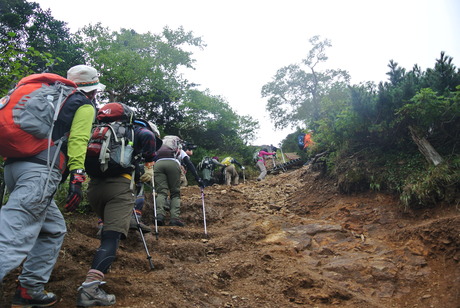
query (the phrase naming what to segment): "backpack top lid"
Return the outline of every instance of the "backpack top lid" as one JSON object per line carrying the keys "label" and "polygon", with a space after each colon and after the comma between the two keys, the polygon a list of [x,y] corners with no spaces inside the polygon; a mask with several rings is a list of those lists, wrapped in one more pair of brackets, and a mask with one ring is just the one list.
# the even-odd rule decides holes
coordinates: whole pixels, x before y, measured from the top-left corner
{"label": "backpack top lid", "polygon": [[60,82],[68,86],[71,86],[77,88],[77,87],[76,83],[59,75],[51,73],[41,73],[37,74],[32,74],[23,78],[18,82],[17,86],[18,86],[29,83],[41,83],[52,84],[58,82]]}
{"label": "backpack top lid", "polygon": [[180,138],[180,137],[172,135],[168,135],[163,137],[163,146],[167,147],[172,150],[176,151],[177,150],[181,150],[182,148],[182,141]]}
{"label": "backpack top lid", "polygon": [[128,123],[132,123],[134,119],[134,112],[131,108],[126,105],[122,103],[112,102],[114,103],[108,103],[100,108],[97,114],[97,120],[108,123],[109,122],[120,121]]}

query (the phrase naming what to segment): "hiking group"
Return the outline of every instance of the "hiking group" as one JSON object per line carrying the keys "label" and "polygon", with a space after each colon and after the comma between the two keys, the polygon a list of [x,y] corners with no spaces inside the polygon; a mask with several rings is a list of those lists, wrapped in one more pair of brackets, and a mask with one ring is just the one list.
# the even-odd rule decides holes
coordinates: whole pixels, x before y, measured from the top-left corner
{"label": "hiking group", "polygon": [[[89,175],[87,194],[88,203],[99,219],[100,229],[98,233],[100,244],[96,250],[85,279],[77,289],[77,306],[108,306],[116,303],[115,295],[106,293],[101,287],[104,283],[104,278],[115,258],[120,240],[126,238],[130,229],[139,228],[139,232],[151,232],[150,227],[139,222],[144,204],[143,191],[144,184],[152,187],[154,195],[155,226],[166,226],[166,211],[169,211],[169,226],[183,227],[184,223],[180,219],[180,189],[186,172],[191,172],[203,193],[204,187],[219,183],[230,185],[239,185],[239,176],[235,165],[239,166],[244,173],[245,167],[233,157],[226,157],[221,161],[216,157],[205,157],[196,169],[190,158],[196,145],[184,143],[178,136],[162,136],[154,123],[137,117],[132,109],[123,103],[107,103],[98,109],[95,95],[106,88],[100,83],[97,70],[87,65],[78,65],[69,69],[66,78],[50,73],[34,74],[24,78],[0,102],[1,155],[4,159],[4,180],[9,193],[8,201],[0,209],[0,291],[4,277],[14,269],[22,265],[17,288],[12,299],[12,307],[46,307],[54,305],[58,300],[57,295],[44,291],[57,260],[67,230],[64,218],[54,199],[58,186],[69,178],[68,193],[64,209],[70,212],[75,211],[83,198],[82,185]],[[256,164],[260,171],[259,182],[267,175],[265,157],[277,154],[263,149],[257,152]],[[216,180],[214,173],[215,167],[220,167],[221,180]],[[1,291],[0,296],[0,306],[4,306],[4,297]]]}

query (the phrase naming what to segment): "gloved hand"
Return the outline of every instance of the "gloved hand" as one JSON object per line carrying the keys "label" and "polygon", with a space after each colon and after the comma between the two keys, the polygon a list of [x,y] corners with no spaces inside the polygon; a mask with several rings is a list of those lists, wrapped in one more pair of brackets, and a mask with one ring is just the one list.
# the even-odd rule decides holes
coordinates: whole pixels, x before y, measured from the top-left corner
{"label": "gloved hand", "polygon": [[204,182],[201,178],[200,178],[196,179],[196,180],[200,188],[204,188],[205,187]]}
{"label": "gloved hand", "polygon": [[153,166],[149,166],[144,168],[144,174],[140,177],[140,181],[145,182],[150,182],[152,180],[153,174]]}
{"label": "gloved hand", "polygon": [[69,189],[68,194],[66,201],[65,210],[71,212],[75,211],[78,206],[83,198],[81,187],[83,182],[85,182],[86,178],[86,172],[82,169],[76,169],[70,171]]}
{"label": "gloved hand", "polygon": [[243,166],[240,168],[243,170],[245,170],[245,167]]}

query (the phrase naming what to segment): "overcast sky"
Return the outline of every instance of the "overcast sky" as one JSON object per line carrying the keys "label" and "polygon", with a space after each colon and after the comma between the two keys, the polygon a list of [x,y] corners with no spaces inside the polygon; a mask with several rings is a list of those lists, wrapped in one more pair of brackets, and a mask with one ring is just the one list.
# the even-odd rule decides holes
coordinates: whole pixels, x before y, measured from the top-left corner
{"label": "overcast sky", "polygon": [[326,52],[330,59],[317,69],[343,69],[349,72],[354,84],[363,81],[386,81],[387,63],[392,59],[409,70],[417,63],[423,70],[433,66],[441,51],[454,58],[454,64],[460,67],[460,41],[458,34],[460,27],[460,0],[314,0],[234,0],[230,1],[208,0],[133,0],[129,1],[97,0],[80,0],[71,2],[60,0],[34,0],[44,9],[50,8],[54,18],[67,22],[72,32],[86,25],[99,22],[115,31],[125,27],[140,32],[160,33],[165,25],[175,30],[180,26],[202,38],[207,45],[205,50],[195,50],[196,70],[186,72],[186,78],[201,85],[201,90],[209,89],[211,94],[223,96],[239,115],[249,114],[261,122],[260,136],[255,144],[278,144],[292,130],[274,131],[265,110],[266,100],[261,98],[260,92],[263,85],[270,82],[279,68],[300,62],[312,47],[308,41],[314,34],[331,40],[332,46]]}

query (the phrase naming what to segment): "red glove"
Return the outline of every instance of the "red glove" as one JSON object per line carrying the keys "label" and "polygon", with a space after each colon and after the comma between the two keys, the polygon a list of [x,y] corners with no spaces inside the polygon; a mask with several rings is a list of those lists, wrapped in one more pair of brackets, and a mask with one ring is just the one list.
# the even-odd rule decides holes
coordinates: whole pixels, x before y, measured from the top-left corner
{"label": "red glove", "polygon": [[78,206],[83,198],[82,190],[81,188],[82,184],[86,179],[86,172],[82,169],[76,169],[71,171],[70,170],[69,190],[66,202],[65,209],[70,212],[75,211]]}

